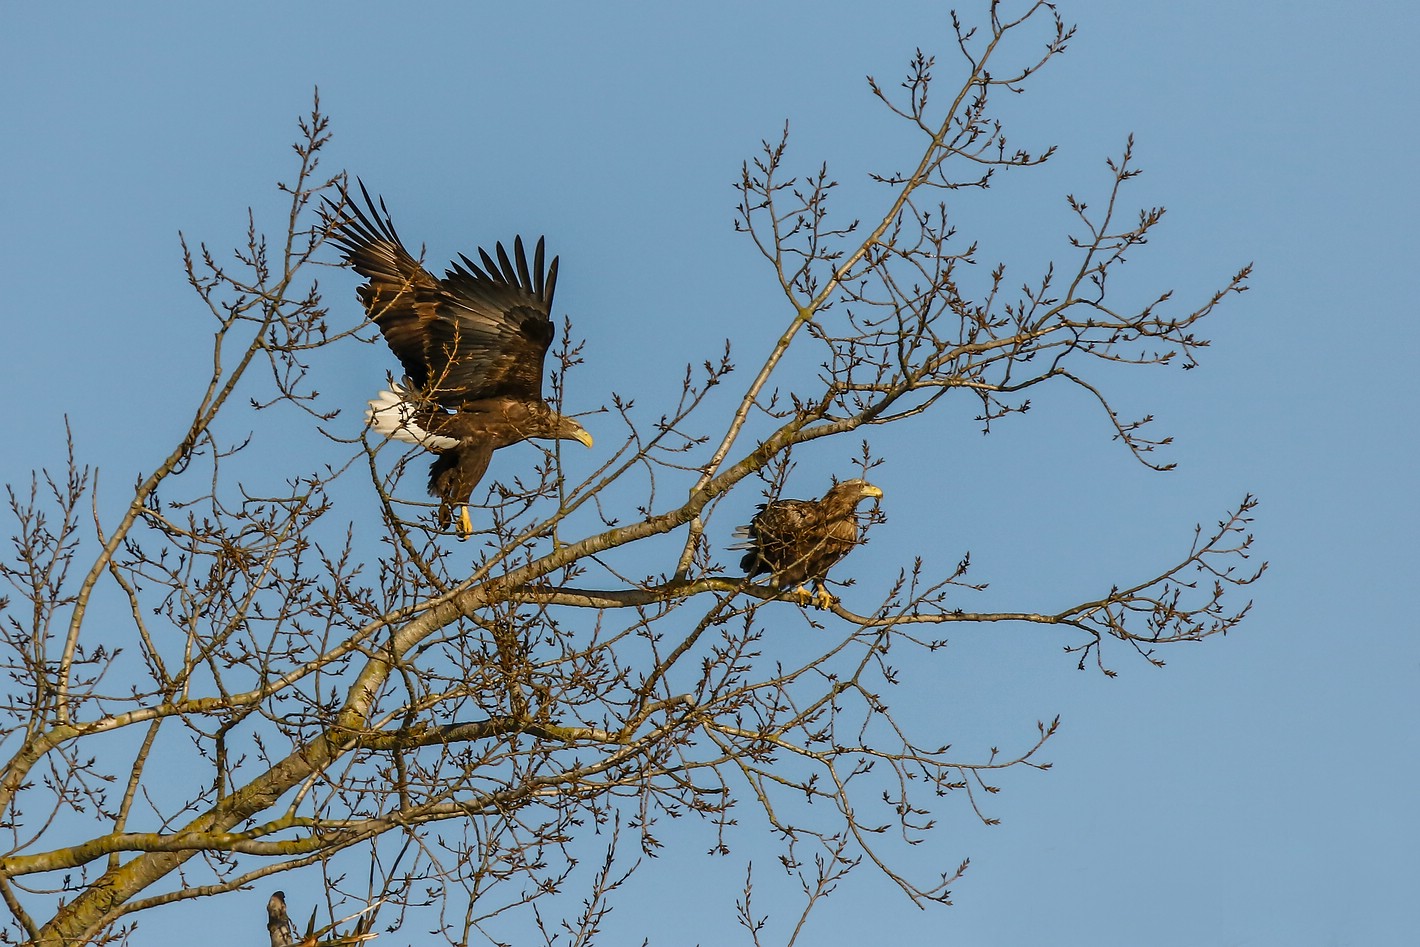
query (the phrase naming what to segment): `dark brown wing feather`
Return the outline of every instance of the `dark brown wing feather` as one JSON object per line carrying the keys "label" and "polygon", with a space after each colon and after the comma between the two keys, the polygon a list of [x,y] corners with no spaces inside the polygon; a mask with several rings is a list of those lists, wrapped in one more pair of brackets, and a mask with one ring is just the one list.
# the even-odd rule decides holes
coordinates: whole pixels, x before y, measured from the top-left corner
{"label": "dark brown wing feather", "polygon": [[464,256],[438,281],[403,246],[382,201],[378,205],[360,183],[366,209],[346,197],[341,221],[332,236],[353,269],[369,280],[358,294],[415,386],[438,403],[453,410],[468,402],[497,397],[540,401],[545,354],[555,336],[550,314],[558,263],[555,257],[544,272],[545,243],[539,238],[530,269],[521,238],[515,239],[512,258],[500,243],[496,247],[496,260],[480,248],[481,267]]}
{"label": "dark brown wing feather", "polygon": [[545,355],[555,335],[550,313],[559,262],[555,257],[544,271],[545,244],[540,237],[535,247],[531,271],[521,238],[515,238],[512,261],[501,243],[496,245],[497,263],[480,248],[482,268],[461,254],[462,266],[455,264],[446,271],[444,284],[449,294],[447,306],[440,312],[451,318],[443,324],[453,328],[449,341],[455,344],[454,364],[450,367],[447,385],[464,393],[465,401],[501,396],[526,400],[541,399]]}
{"label": "dark brown wing feather", "polygon": [[446,294],[441,284],[404,247],[381,200],[378,208],[361,182],[361,191],[369,210],[368,214],[345,193],[342,207],[329,206],[340,222],[332,234],[332,240],[344,253],[347,264],[369,281],[357,290],[369,316],[376,322],[394,353],[415,385],[422,389],[427,386],[430,375],[425,347],[430,325],[439,319],[439,308]]}
{"label": "dark brown wing feather", "polygon": [[857,541],[858,529],[852,506],[834,502],[835,496],[814,501],[780,500],[764,505],[748,526],[749,551],[742,559],[741,568],[749,577],[766,572],[771,573],[775,583],[782,586],[823,579],[829,569],[852,549]]}
{"label": "dark brown wing feather", "polygon": [[751,576],[765,572],[780,573],[793,564],[803,562],[801,552],[804,546],[812,544],[812,536],[818,528],[818,510],[816,501],[784,499],[764,505],[752,521],[748,529],[751,548],[741,562],[742,571]]}

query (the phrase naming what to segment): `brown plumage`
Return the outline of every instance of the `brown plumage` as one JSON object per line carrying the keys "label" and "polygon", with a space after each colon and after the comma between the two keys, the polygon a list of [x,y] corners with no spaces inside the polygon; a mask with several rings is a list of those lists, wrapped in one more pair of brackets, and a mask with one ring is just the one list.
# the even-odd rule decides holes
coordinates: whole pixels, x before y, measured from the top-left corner
{"label": "brown plumage", "polygon": [[[861,479],[852,479],[834,486],[819,500],[782,499],[763,505],[749,525],[738,529],[735,534],[746,541],[730,548],[748,550],[741,563],[742,570],[750,577],[766,572],[771,574],[771,583],[779,589],[795,586],[794,595],[801,605],[812,603],[819,608],[830,608],[835,600],[825,587],[826,572],[858,543],[859,532],[855,513],[858,503],[867,498],[879,499],[884,495],[879,488]],[[811,581],[816,588],[812,596],[803,586]]]}
{"label": "brown plumage", "polygon": [[382,202],[377,205],[361,183],[365,209],[342,193],[342,207],[330,206],[337,222],[330,237],[344,254],[344,262],[367,279],[357,294],[405,370],[405,385],[393,384],[371,401],[367,417],[375,432],[420,446],[439,454],[430,471],[429,492],[440,499],[439,520],[448,525],[457,506],[460,539],[472,532],[467,505],[495,450],[530,438],[571,438],[591,447],[593,438],[574,420],[558,413],[542,399],[543,361],[556,332],[550,317],[558,264],[556,257],[544,268],[544,240],[538,239],[530,266],[520,237],[515,238],[511,257],[500,242],[492,255],[479,248],[480,264],[461,254],[440,280],[424,269],[403,245]]}

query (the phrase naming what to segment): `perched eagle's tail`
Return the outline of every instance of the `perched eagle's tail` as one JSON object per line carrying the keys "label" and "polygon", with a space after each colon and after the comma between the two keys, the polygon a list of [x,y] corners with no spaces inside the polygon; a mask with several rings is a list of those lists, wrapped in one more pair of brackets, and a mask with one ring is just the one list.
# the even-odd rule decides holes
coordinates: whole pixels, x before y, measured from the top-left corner
{"label": "perched eagle's tail", "polygon": [[731,537],[739,541],[726,547],[727,550],[734,551],[750,550],[756,548],[755,536],[752,527],[745,525],[734,529]]}
{"label": "perched eagle's tail", "polygon": [[376,433],[396,440],[418,445],[430,450],[449,450],[458,446],[459,441],[454,438],[431,433],[419,425],[416,419],[416,405],[405,399],[406,389],[397,383],[391,382],[389,389],[381,391],[369,403],[366,413],[367,425]]}
{"label": "perched eagle's tail", "polygon": [[739,541],[725,548],[732,551],[746,551],[740,562],[740,570],[751,578],[760,573],[770,571],[761,556],[759,545],[759,537],[753,524],[736,527],[731,537]]}

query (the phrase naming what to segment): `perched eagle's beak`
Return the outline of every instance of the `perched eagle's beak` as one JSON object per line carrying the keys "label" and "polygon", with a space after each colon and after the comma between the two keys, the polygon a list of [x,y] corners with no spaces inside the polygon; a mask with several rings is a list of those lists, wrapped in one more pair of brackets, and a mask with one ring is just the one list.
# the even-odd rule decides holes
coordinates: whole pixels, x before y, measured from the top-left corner
{"label": "perched eagle's beak", "polygon": [[587,448],[593,448],[593,438],[587,431],[579,426],[572,434],[573,437]]}
{"label": "perched eagle's beak", "polygon": [[883,498],[884,494],[881,489],[871,484],[864,484],[861,491],[862,497],[869,497],[877,499]]}

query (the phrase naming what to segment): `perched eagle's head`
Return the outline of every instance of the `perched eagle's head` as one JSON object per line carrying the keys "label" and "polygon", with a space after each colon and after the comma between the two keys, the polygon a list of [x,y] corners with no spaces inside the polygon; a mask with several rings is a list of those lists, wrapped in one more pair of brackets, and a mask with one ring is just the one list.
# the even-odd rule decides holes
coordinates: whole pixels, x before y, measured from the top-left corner
{"label": "perched eagle's head", "polygon": [[830,494],[838,497],[851,498],[854,505],[865,498],[880,499],[884,496],[883,491],[878,487],[862,479],[856,478],[839,483],[830,490]]}

